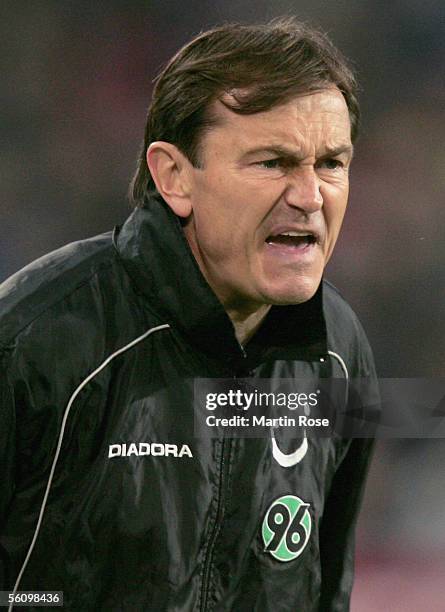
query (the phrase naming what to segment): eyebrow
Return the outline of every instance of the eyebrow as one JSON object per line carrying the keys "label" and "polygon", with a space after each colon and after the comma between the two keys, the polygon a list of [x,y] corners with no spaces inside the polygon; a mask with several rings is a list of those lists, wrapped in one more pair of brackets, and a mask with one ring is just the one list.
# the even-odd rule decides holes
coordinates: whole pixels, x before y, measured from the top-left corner
{"label": "eyebrow", "polygon": [[[280,145],[274,145],[272,146],[266,145],[257,147],[247,150],[243,157],[246,157],[262,153],[272,154],[278,157],[282,157],[292,159],[301,160],[302,156],[298,154],[298,152],[290,148]],[[352,144],[345,143],[334,147],[326,147],[324,154],[319,156],[319,159],[324,159],[330,157],[335,157],[345,153],[349,155],[352,160],[354,149]]]}

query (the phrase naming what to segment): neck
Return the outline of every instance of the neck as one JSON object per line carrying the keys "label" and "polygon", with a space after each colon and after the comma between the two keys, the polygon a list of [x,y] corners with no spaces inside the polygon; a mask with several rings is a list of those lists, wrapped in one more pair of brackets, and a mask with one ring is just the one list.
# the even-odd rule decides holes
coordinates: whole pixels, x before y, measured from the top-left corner
{"label": "neck", "polygon": [[269,304],[248,303],[234,299],[232,295],[224,289],[224,282],[215,282],[215,278],[218,279],[218,272],[212,276],[209,272],[211,268],[204,260],[195,236],[193,229],[192,217],[189,218],[183,228],[184,233],[194,257],[204,277],[222,304],[234,327],[237,340],[241,346],[245,345],[258,329],[270,308]]}
{"label": "neck", "polygon": [[253,311],[248,311],[231,309],[226,307],[226,311],[234,326],[236,337],[241,346],[244,346],[255,333],[259,327],[270,309],[270,305],[265,304]]}

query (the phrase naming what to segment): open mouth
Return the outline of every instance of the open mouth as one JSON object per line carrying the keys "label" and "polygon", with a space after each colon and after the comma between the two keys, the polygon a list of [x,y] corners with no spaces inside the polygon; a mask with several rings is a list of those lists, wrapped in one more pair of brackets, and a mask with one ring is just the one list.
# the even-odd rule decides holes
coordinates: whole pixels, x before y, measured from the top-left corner
{"label": "open mouth", "polygon": [[308,233],[289,231],[290,232],[285,232],[274,235],[271,235],[266,238],[266,243],[272,245],[288,247],[301,248],[315,244],[317,241],[316,236],[312,233]]}

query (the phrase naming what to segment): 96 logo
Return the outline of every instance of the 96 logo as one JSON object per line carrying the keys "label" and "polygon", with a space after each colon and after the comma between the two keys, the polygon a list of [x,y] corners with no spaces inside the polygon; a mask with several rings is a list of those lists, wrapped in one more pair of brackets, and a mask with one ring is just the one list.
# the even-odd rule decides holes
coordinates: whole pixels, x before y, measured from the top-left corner
{"label": "96 logo", "polygon": [[311,517],[309,512],[310,504],[306,503],[298,497],[291,495],[285,495],[275,500],[271,505],[267,511],[262,524],[262,536],[265,547],[264,551],[269,553],[276,559],[283,562],[288,562],[298,557],[304,550],[308,542],[311,531],[312,522]]}

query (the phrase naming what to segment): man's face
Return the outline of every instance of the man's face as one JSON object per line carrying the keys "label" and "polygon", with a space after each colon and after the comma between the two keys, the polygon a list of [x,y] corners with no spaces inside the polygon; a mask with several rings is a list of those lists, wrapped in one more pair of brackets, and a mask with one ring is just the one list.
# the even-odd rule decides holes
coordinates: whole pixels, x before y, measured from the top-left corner
{"label": "man's face", "polygon": [[287,304],[304,302],[312,297],[320,283],[324,267],[331,255],[339,233],[347,203],[349,182],[348,172],[352,154],[349,113],[344,99],[338,88],[329,88],[317,93],[305,95],[265,112],[249,115],[238,115],[228,110],[218,101],[215,108],[221,122],[203,136],[201,143],[202,168],[191,168],[191,200],[193,211],[184,228],[186,236],[203,274],[226,308],[253,310],[265,304]]}

